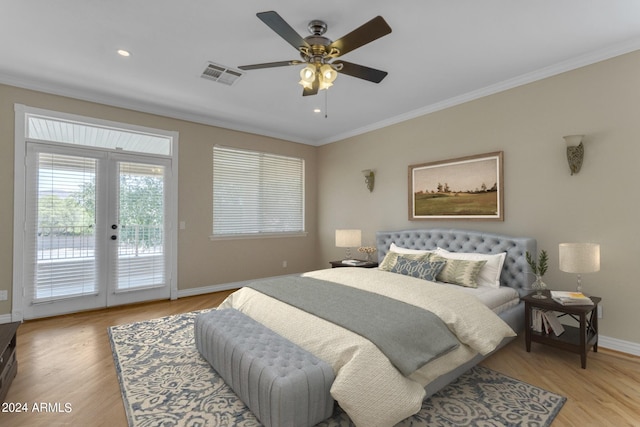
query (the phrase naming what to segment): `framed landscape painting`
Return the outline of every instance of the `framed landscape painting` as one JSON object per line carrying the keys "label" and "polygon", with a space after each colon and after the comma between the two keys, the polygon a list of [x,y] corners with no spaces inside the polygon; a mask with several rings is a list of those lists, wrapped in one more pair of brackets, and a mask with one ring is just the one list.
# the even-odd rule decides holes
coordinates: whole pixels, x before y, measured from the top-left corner
{"label": "framed landscape painting", "polygon": [[447,160],[413,165],[409,165],[409,220],[448,219],[489,220],[503,220],[503,151]]}

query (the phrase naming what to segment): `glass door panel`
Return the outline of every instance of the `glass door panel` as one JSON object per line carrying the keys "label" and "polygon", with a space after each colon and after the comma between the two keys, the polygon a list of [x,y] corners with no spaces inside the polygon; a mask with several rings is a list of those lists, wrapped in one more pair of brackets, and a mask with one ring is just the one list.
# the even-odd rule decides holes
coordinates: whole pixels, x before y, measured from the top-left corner
{"label": "glass door panel", "polygon": [[165,243],[164,232],[165,202],[164,180],[165,170],[164,166],[129,162],[118,162],[118,189],[117,222],[112,229],[117,231],[117,258],[115,280],[115,292],[165,286]]}
{"label": "glass door panel", "polygon": [[101,248],[104,244],[104,238],[97,231],[99,205],[105,204],[100,200],[98,189],[103,171],[103,156],[88,151],[56,149],[35,144],[28,147],[26,161],[27,168],[26,183],[24,243],[24,273],[23,302],[24,318],[42,317],[102,307],[106,299],[102,276],[104,252]]}
{"label": "glass door panel", "polygon": [[98,293],[95,224],[95,192],[97,159],[48,153],[38,153],[38,169],[36,227],[36,257],[35,288],[32,296],[35,303],[51,300]]}
{"label": "glass door panel", "polygon": [[55,148],[34,144],[29,147],[27,158],[27,187],[25,239],[25,280],[23,306],[24,318],[36,318],[116,305],[170,297],[170,275],[167,250],[167,172],[171,164],[169,160],[146,158],[135,155],[115,154],[86,150]]}

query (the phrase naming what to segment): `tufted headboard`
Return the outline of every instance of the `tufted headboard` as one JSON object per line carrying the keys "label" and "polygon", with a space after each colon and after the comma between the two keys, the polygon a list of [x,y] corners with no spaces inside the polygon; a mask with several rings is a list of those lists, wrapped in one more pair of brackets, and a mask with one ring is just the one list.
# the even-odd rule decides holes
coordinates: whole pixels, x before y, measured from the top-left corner
{"label": "tufted headboard", "polygon": [[525,237],[513,237],[505,235],[457,229],[441,229],[435,228],[385,232],[381,231],[376,233],[376,239],[378,258],[380,263],[393,243],[403,248],[432,250],[438,247],[453,252],[471,252],[491,254],[507,252],[500,280],[502,286],[507,286],[516,289],[522,296],[530,292],[530,284],[536,279],[526,261],[525,255],[527,251],[533,254],[537,253],[536,239]]}

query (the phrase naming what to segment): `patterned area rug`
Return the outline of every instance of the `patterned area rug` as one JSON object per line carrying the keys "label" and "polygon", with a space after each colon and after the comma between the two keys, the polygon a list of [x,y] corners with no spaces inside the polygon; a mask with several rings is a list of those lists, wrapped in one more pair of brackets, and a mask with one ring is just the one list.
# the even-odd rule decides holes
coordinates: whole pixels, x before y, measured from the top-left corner
{"label": "patterned area rug", "polygon": [[[193,328],[194,317],[200,312],[189,313],[109,328],[112,349],[125,407],[130,427],[172,426],[189,427],[240,427],[260,426],[259,422],[226,384],[200,355],[195,346]],[[477,366],[424,402],[420,412],[398,424],[403,426],[549,426],[565,402],[566,398],[511,378],[481,366]],[[346,414],[337,406],[332,418],[318,425],[322,427],[342,427],[353,426]]]}

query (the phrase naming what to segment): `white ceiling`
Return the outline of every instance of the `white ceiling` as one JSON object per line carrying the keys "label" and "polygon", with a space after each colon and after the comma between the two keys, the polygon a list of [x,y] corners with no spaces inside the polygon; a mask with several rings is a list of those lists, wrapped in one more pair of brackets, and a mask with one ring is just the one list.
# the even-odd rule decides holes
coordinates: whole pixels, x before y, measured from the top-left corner
{"label": "white ceiling", "polygon": [[[316,145],[328,143],[621,54],[640,49],[640,1],[634,0],[351,0],[277,0],[241,0],[230,2],[205,0],[0,0],[0,82],[102,103]],[[393,32],[340,58],[390,73],[379,85],[341,74],[331,89],[303,98],[298,83],[300,66],[247,71],[232,87],[200,78],[208,61],[232,67],[257,63],[299,59],[298,52],[256,17],[257,12],[275,10],[303,37],[308,36],[307,25],[311,19],[323,19],[328,25],[326,36],[334,41],[379,14],[385,18]],[[133,55],[126,59],[116,54],[116,49],[128,49]],[[328,117],[323,116],[326,101]]]}

